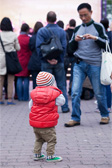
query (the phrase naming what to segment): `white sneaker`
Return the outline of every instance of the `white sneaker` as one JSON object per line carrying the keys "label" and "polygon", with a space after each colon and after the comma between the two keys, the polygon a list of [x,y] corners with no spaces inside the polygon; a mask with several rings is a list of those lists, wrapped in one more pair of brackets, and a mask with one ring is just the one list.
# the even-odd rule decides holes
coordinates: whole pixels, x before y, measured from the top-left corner
{"label": "white sneaker", "polygon": [[100,112],[98,108],[98,106],[95,110],[95,112],[100,113]]}

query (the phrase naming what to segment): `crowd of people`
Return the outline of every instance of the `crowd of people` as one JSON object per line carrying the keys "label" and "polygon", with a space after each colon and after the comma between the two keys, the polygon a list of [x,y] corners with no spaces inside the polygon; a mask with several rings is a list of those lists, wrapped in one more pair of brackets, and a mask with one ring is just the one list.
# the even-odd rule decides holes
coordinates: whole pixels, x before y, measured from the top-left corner
{"label": "crowd of people", "polygon": [[[88,3],[84,3],[79,5],[77,9],[79,16],[82,21],[81,25],[76,26],[76,22],[73,18],[69,21],[68,28],[64,31],[64,22],[60,20],[57,22],[57,17],[55,12],[51,11],[47,13],[47,23],[48,23],[45,27],[41,22],[37,21],[33,29],[33,33],[31,37],[29,35],[29,25],[25,23],[22,24],[19,37],[13,32],[13,28],[10,19],[6,17],[1,20],[0,27],[1,31],[0,34],[0,38],[3,42],[5,48],[7,52],[13,51],[17,51],[18,58],[22,67],[22,71],[15,75],[15,81],[14,79],[14,75],[8,74],[7,73],[5,58],[5,54],[0,43],[0,105],[4,105],[3,94],[3,88],[5,82],[5,92],[7,89],[7,99],[8,97],[7,105],[15,105],[12,98],[13,92],[13,81],[15,84],[15,97],[20,101],[29,101],[29,75],[32,75],[33,86],[33,90],[31,93],[31,100],[30,105],[31,109],[30,116],[30,125],[34,128],[34,132],[36,136],[36,140],[34,150],[35,155],[33,160],[37,160],[45,158],[45,157],[41,152],[42,145],[44,142],[48,142],[47,153],[47,161],[60,161],[63,159],[60,157],[55,157],[54,154],[55,150],[54,149],[56,142],[56,136],[54,127],[57,123],[59,117],[57,111],[57,106],[60,105],[63,113],[66,113],[70,111],[68,103],[67,89],[66,82],[66,75],[68,67],[71,65],[71,75],[69,85],[69,92],[71,96],[72,102],[72,107],[71,120],[65,123],[65,127],[72,127],[81,124],[81,116],[80,101],[83,90],[83,82],[88,78],[91,83],[92,89],[88,90],[91,98],[95,95],[97,100],[98,108],[100,112],[101,116],[100,124],[108,124],[110,119],[109,116],[109,111],[111,108],[111,86],[106,86],[102,85],[100,81],[101,59],[102,49],[105,49],[106,40],[108,40],[112,52],[112,31],[108,32],[109,24],[108,20],[106,19],[101,20],[99,24],[92,19],[92,11],[91,7]],[[42,44],[49,40],[52,34],[49,29],[59,38],[62,45],[63,51],[57,59],[45,59],[42,55],[40,47]],[[55,80],[58,87],[53,86]]]}

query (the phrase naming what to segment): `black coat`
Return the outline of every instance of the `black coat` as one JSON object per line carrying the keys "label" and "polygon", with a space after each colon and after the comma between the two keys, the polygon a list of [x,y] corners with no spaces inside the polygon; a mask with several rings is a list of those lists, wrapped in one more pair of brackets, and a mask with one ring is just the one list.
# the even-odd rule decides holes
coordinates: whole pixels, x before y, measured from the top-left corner
{"label": "black coat", "polygon": [[41,61],[39,56],[36,51],[36,34],[33,34],[31,38],[30,39],[29,45],[30,49],[32,52],[32,54],[28,65],[28,69],[32,71],[40,71],[41,69]]}
{"label": "black coat", "polygon": [[68,33],[69,39],[70,41],[73,34],[73,30],[75,29],[71,29],[69,28],[65,31]]}
{"label": "black coat", "polygon": [[67,45],[67,52],[69,57],[74,57],[73,53],[71,53],[71,51],[69,49],[69,42],[71,39],[73,34],[73,30],[75,29],[68,28],[66,31],[68,39],[67,42],[68,42]]}

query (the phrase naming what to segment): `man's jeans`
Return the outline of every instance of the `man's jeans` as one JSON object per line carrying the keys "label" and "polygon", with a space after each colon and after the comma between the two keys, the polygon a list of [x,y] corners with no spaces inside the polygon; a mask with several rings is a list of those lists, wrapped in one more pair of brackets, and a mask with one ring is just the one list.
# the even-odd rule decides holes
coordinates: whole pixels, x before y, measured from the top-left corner
{"label": "man's jeans", "polygon": [[80,98],[82,90],[82,86],[84,81],[86,77],[87,76],[88,76],[91,82],[98,104],[98,107],[100,111],[101,116],[103,117],[107,117],[109,116],[109,112],[107,108],[106,88],[100,82],[100,69],[102,68],[94,65],[90,65],[82,61],[78,64],[75,63],[73,69],[73,75],[72,92],[72,114],[71,119],[76,121],[80,121],[81,110],[80,107]]}
{"label": "man's jeans", "polygon": [[106,85],[105,88],[106,86],[106,90],[107,102],[107,107],[110,108],[111,108],[111,98],[112,100],[111,95],[111,90],[110,85]]}
{"label": "man's jeans", "polygon": [[55,65],[52,65],[48,63],[42,63],[41,65],[42,71],[45,71],[50,73],[54,75],[56,80],[57,86],[63,93],[64,96],[66,100],[65,104],[62,106],[62,111],[67,111],[68,109],[68,99],[66,91],[66,81],[65,76],[64,63],[59,63]]}

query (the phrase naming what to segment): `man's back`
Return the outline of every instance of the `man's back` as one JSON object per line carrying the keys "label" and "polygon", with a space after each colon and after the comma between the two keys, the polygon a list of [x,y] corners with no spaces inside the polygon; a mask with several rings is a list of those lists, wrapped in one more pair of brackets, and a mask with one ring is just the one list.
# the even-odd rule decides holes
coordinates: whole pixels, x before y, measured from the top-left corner
{"label": "man's back", "polygon": [[[55,35],[59,38],[62,45],[63,51],[63,53],[61,54],[59,59],[58,60],[59,62],[63,62],[63,60],[66,48],[66,35],[65,31],[56,24],[48,24],[47,26],[40,29],[37,34],[36,44],[37,52],[40,53],[40,45],[44,42],[48,41],[52,35],[50,31],[49,32],[48,27],[53,33]],[[43,61],[45,61],[44,59]],[[42,58],[42,55],[41,56]]]}

